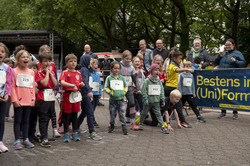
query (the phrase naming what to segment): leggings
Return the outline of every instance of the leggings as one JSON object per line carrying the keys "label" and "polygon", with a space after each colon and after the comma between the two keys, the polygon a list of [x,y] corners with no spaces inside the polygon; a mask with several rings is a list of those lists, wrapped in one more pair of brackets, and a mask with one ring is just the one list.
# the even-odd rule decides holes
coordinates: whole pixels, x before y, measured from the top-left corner
{"label": "leggings", "polygon": [[20,129],[22,126],[23,139],[24,141],[27,137],[28,139],[29,122],[31,107],[32,106],[23,106],[19,107],[15,107],[14,110],[14,130],[15,140],[18,140],[20,137]]}
{"label": "leggings", "polygon": [[5,102],[0,102],[0,141],[4,140],[3,139],[3,137],[5,126],[5,118],[7,106],[7,103]]}
{"label": "leggings", "polygon": [[73,112],[71,113],[63,113],[63,121],[64,129],[64,133],[67,133],[68,131],[68,127],[72,119],[73,132],[75,132],[77,128],[77,112]]}

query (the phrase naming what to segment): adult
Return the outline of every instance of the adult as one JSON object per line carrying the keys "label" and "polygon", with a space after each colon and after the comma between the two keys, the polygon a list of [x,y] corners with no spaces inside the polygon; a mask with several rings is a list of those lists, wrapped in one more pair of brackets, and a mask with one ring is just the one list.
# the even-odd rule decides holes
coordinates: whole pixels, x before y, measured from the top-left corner
{"label": "adult", "polygon": [[168,56],[168,50],[164,49],[163,46],[163,41],[159,39],[156,41],[156,49],[153,50],[153,57],[156,55],[161,55],[163,59],[164,62],[165,60]]}
{"label": "adult", "polygon": [[102,75],[103,73],[103,80],[105,84],[105,82],[107,77],[110,73],[110,63],[111,63],[109,59],[107,58],[109,58],[108,55],[104,55],[104,61],[101,62],[101,67],[100,67],[102,71],[103,69]]}
{"label": "adult", "polygon": [[89,44],[87,44],[84,46],[84,50],[83,55],[88,54],[89,56],[90,54],[92,58],[98,59],[98,56],[92,52],[91,53],[91,48]]}
{"label": "adult", "polygon": [[[215,59],[214,61],[214,65],[217,66],[218,64],[219,68],[240,68],[245,66],[246,64],[245,58],[244,57],[241,52],[235,49],[235,43],[233,39],[227,39],[225,43],[225,49],[224,51],[219,53]],[[226,110],[222,109],[221,112],[221,113],[218,117],[219,119],[226,116]],[[238,111],[234,110],[233,111],[233,119],[238,119]]]}
{"label": "adult", "polygon": [[196,56],[200,56],[202,61],[201,62],[202,68],[204,69],[208,66],[209,66],[210,61],[210,57],[208,52],[207,51],[202,49],[201,46],[201,40],[199,38],[195,38],[197,39],[194,39],[193,43],[193,47],[189,53],[186,59],[188,61],[194,62],[193,61]]}
{"label": "adult", "polygon": [[143,39],[139,41],[139,44],[140,50],[138,51],[138,55],[139,53],[142,54],[144,57],[144,68],[146,71],[147,74],[149,70],[153,60],[153,51],[151,49],[147,49],[146,46],[146,41]]}

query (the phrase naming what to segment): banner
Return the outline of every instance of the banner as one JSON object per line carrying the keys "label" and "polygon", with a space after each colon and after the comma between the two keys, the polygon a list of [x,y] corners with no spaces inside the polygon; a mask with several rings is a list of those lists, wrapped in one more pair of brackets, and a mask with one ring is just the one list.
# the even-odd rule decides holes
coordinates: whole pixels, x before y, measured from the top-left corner
{"label": "banner", "polygon": [[250,70],[244,69],[217,69],[213,70],[195,70],[194,75],[196,95],[195,101],[198,106],[210,107],[226,109],[232,109],[246,111],[250,111],[250,87],[249,89],[250,81]]}

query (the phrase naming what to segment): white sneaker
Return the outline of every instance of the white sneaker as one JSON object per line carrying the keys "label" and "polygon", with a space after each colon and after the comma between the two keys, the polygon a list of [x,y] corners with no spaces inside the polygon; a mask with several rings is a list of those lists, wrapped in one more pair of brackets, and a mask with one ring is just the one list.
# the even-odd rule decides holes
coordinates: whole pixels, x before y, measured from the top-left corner
{"label": "white sneaker", "polygon": [[53,132],[53,137],[57,138],[61,137],[61,136],[57,129],[54,129]]}
{"label": "white sneaker", "polygon": [[0,151],[4,153],[7,152],[8,152],[8,148],[4,145],[2,141],[0,143]]}

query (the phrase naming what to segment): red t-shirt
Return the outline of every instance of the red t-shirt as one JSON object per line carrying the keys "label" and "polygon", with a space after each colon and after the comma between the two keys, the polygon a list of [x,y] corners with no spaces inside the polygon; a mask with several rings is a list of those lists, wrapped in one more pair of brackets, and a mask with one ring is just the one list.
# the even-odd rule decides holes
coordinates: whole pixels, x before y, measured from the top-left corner
{"label": "red t-shirt", "polygon": [[[36,72],[35,77],[35,81],[37,82],[37,86],[38,90],[36,97],[36,101],[43,100],[44,100],[44,98],[43,91],[38,89],[41,89],[39,88],[55,89],[55,88],[49,75],[49,80],[47,86],[42,86],[44,85],[40,84],[40,81],[44,79],[46,75],[47,74],[43,71],[40,70]],[[53,75],[54,78],[56,79],[55,75],[53,71],[51,71]]]}
{"label": "red t-shirt", "polygon": [[[54,72],[55,74],[57,71],[57,70],[54,62],[51,62],[51,64],[49,68],[49,70]],[[38,64],[38,70],[42,69],[41,68],[40,62],[39,61],[35,62]]]}
{"label": "red t-shirt", "polygon": [[[75,84],[80,92],[79,84],[83,81],[82,80],[81,73],[78,71],[71,71],[66,69],[66,70],[63,71],[60,76],[59,81],[63,80],[68,83],[73,84]],[[73,91],[73,88],[71,87],[67,87],[63,86],[63,90],[72,91]]]}

